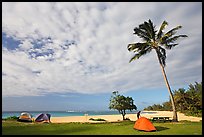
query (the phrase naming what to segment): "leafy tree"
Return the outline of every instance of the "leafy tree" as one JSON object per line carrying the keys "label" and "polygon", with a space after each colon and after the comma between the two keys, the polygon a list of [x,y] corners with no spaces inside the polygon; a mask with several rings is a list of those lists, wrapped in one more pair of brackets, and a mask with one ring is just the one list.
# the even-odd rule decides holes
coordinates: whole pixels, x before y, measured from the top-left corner
{"label": "leafy tree", "polygon": [[162,105],[158,104],[153,104],[152,107],[153,110],[162,110],[163,109]]}
{"label": "leafy tree", "polygon": [[187,110],[189,99],[189,97],[187,93],[186,93],[184,88],[180,88],[177,90],[175,90],[173,94],[174,94],[174,98],[176,106],[178,111],[183,112],[186,110]]}
{"label": "leafy tree", "polygon": [[133,109],[137,110],[136,104],[135,106],[133,102],[135,101],[131,98],[133,97],[126,97],[122,95],[119,95],[118,91],[114,91],[112,96],[111,97],[109,107],[109,109],[114,109],[118,110],[119,113],[122,114],[123,118],[124,121],[125,119],[126,112],[124,111],[128,110],[132,111]]}
{"label": "leafy tree", "polygon": [[189,88],[186,93],[187,95],[188,93],[189,99],[188,106],[188,110],[195,115],[200,115],[199,113],[203,112],[202,111],[202,81],[200,84],[196,82],[195,81],[195,85],[191,84],[190,83]]}
{"label": "leafy tree", "polygon": [[168,111],[172,111],[172,106],[170,101],[169,101],[162,103],[163,109],[162,110]]}
{"label": "leafy tree", "polygon": [[162,72],[167,88],[169,92],[172,105],[173,113],[173,121],[178,121],[176,109],[172,92],[168,81],[167,78],[164,68],[166,65],[166,50],[164,49],[168,49],[169,50],[178,45],[178,43],[175,43],[175,41],[182,37],[187,37],[187,35],[175,35],[178,29],[182,28],[182,26],[178,26],[165,33],[163,31],[168,24],[166,21],[163,21],[158,32],[150,19],[149,20],[147,23],[146,21],[143,23],[138,26],[140,27],[135,27],[134,29],[134,33],[132,34],[135,34],[143,40],[143,42],[141,42],[129,44],[128,45],[127,47],[129,51],[133,51],[135,54],[130,60],[129,62],[134,61],[132,60],[138,59],[142,56],[146,54],[152,52],[150,51],[155,50],[157,56]]}
{"label": "leafy tree", "polygon": [[150,111],[154,111],[153,105],[151,106],[149,106],[143,109],[144,110]]}

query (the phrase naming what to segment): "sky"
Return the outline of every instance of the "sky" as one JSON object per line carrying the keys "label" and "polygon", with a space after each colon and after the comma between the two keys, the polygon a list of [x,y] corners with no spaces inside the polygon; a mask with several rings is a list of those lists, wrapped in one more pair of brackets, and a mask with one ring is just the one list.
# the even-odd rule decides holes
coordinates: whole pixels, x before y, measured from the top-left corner
{"label": "sky", "polygon": [[180,44],[171,50],[167,50],[167,56],[165,69],[172,91],[181,88],[187,89],[189,84],[202,81],[202,2],[64,2],[2,2],[2,111],[27,111],[38,110],[42,111],[87,110],[109,110],[109,101],[113,91],[119,91],[119,94],[132,97],[139,111],[150,105],[162,103],[169,100],[169,96],[155,52],[150,53],[133,62],[128,63],[134,53],[127,51],[127,44],[141,41],[142,40],[133,34],[133,29],[145,21],[152,20],[157,30],[165,19],[168,23],[165,32],[179,25],[183,26],[178,32],[178,34],[187,34],[188,38],[181,39],[177,42]]}

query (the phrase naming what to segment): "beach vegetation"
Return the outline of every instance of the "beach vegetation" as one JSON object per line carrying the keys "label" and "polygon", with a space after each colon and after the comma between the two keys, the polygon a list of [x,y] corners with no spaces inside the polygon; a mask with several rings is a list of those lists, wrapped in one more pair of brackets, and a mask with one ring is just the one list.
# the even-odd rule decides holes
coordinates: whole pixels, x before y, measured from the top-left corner
{"label": "beach vegetation", "polygon": [[[183,88],[179,88],[178,90],[174,90],[173,93],[174,98],[176,107],[179,112],[183,113],[188,116],[193,116],[202,117],[202,82],[198,83],[199,82],[195,82],[195,84],[189,84],[189,86],[187,90]],[[150,110],[159,111],[163,110],[168,111],[172,111],[172,107],[170,101],[171,100],[164,102],[162,105],[158,104],[154,104],[151,106],[147,106],[149,107],[144,108],[144,110]]]}
{"label": "beach vegetation", "polygon": [[177,40],[183,37],[187,37],[187,35],[174,35],[178,32],[176,31],[182,28],[180,25],[170,30],[165,33],[163,30],[165,29],[168,24],[168,22],[167,21],[163,21],[161,25],[159,30],[156,30],[156,27],[150,19],[139,25],[139,27],[136,27],[135,26],[133,35],[134,34],[141,38],[143,42],[140,42],[128,44],[127,48],[128,48],[129,51],[133,51],[135,53],[133,57],[131,58],[129,62],[133,62],[132,61],[140,58],[140,57],[145,55],[153,50],[156,52],[157,58],[159,62],[162,72],[168,91],[169,92],[172,105],[173,113],[173,121],[178,121],[176,108],[175,103],[173,96],[173,94],[170,87],[165,70],[166,62],[166,49],[169,50],[178,45],[178,43],[175,43]]}
{"label": "beach vegetation", "polygon": [[8,116],[10,117],[2,118],[2,120],[18,120],[19,117],[15,116]]}
{"label": "beach vegetation", "polygon": [[95,118],[91,118],[88,120],[97,121],[107,121],[105,119],[99,118],[97,118],[93,119]]}
{"label": "beach vegetation", "polygon": [[109,109],[113,109],[118,110],[118,111],[122,116],[124,121],[125,120],[126,120],[125,116],[126,114],[126,110],[127,110],[131,111],[135,109],[136,111],[137,109],[136,105],[134,105],[134,99],[133,101],[132,97],[126,97],[122,95],[120,95],[118,91],[114,91],[111,97],[109,105]]}

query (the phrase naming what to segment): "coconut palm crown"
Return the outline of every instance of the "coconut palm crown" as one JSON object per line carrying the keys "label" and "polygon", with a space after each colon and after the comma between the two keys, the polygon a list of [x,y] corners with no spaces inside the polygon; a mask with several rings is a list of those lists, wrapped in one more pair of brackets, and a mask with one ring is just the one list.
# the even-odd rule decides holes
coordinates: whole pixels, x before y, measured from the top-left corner
{"label": "coconut palm crown", "polygon": [[173,121],[178,121],[177,116],[175,105],[172,93],[168,82],[164,68],[166,65],[166,49],[169,50],[178,45],[178,43],[174,43],[180,38],[183,37],[187,37],[187,35],[174,35],[176,34],[178,29],[182,28],[182,26],[178,26],[170,30],[165,33],[164,30],[167,25],[168,25],[167,21],[163,21],[158,32],[155,28],[155,27],[150,19],[149,18],[148,22],[146,21],[143,23],[138,26],[140,27],[136,27],[135,26],[133,35],[134,34],[141,38],[142,40],[142,42],[134,43],[130,44],[129,43],[127,47],[129,51],[133,51],[135,53],[133,57],[131,58],[129,62],[131,62],[134,60],[138,59],[142,56],[146,54],[152,52],[150,51],[155,50],[157,55],[158,60],[161,67],[163,76],[169,92],[173,110]]}

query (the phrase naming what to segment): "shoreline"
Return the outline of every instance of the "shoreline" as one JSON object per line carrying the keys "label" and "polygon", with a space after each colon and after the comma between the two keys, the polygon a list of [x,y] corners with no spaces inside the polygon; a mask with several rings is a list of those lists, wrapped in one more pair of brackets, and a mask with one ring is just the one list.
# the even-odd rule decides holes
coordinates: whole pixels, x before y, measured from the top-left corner
{"label": "shoreline", "polygon": [[[52,123],[65,123],[76,122],[80,122],[84,123],[87,122],[91,123],[104,122],[117,122],[122,121],[122,115],[120,114],[115,114],[111,115],[90,115],[78,116],[74,116],[56,117],[51,117],[51,119],[50,119]],[[151,118],[157,116],[164,116],[171,117],[172,119],[173,113],[172,111],[171,111],[142,111],[141,116],[142,117]],[[196,122],[200,122],[198,121],[202,120],[202,117],[185,116],[183,113],[177,112],[178,120],[179,121],[186,120]],[[137,118],[136,114],[127,114],[126,113],[125,118],[128,118],[132,121],[136,121],[137,119]],[[107,121],[96,121],[88,120],[91,118],[96,119],[101,118],[99,119],[104,119]],[[144,113],[146,112],[154,112],[152,113]]]}

